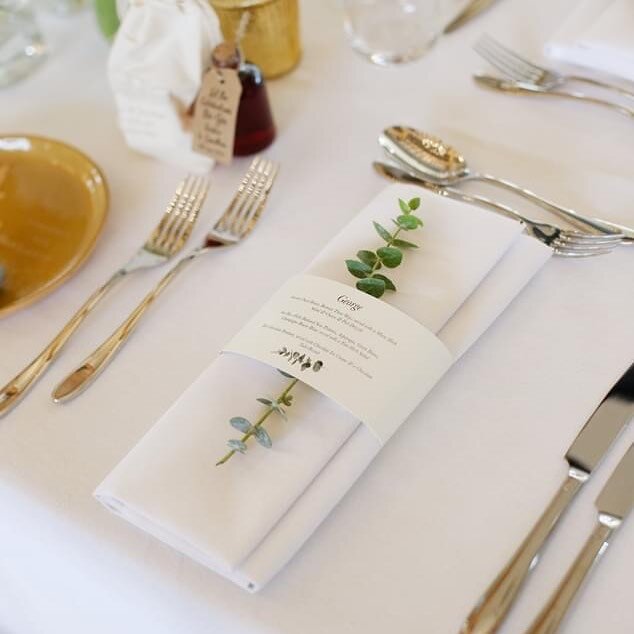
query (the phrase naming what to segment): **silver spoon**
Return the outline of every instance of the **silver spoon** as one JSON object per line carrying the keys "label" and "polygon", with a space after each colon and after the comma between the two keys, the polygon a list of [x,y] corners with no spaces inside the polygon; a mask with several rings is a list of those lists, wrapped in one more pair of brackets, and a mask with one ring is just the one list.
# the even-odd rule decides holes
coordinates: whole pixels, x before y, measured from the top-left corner
{"label": "silver spoon", "polygon": [[584,216],[575,211],[556,204],[510,181],[487,174],[473,171],[469,168],[463,156],[456,150],[439,139],[416,129],[402,126],[392,126],[385,129],[379,137],[379,143],[390,157],[408,170],[419,174],[427,180],[442,186],[449,186],[468,181],[481,181],[496,185],[516,193],[549,211],[566,219],[577,227],[584,229],[590,227],[598,232],[613,235],[623,235],[622,244],[634,244],[634,229],[610,222]]}

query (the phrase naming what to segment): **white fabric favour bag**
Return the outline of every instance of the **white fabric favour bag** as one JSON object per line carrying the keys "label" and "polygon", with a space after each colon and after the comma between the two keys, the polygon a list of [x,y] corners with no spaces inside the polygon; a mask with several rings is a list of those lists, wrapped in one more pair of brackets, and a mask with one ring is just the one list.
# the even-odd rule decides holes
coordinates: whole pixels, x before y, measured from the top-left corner
{"label": "white fabric favour bag", "polygon": [[108,64],[108,76],[114,94],[120,127],[127,143],[131,148],[192,171],[208,171],[213,165],[213,159],[193,151],[188,110],[196,98],[204,72],[209,63],[212,50],[221,40],[218,19],[206,0],[134,0],[129,5],[119,7],[123,12],[121,25],[114,42]]}

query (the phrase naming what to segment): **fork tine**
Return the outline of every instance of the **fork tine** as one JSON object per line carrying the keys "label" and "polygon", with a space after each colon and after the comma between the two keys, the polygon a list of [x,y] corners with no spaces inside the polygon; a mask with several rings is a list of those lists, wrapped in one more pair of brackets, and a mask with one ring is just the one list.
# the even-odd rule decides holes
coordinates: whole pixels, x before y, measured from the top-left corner
{"label": "fork tine", "polygon": [[622,236],[618,234],[613,235],[585,234],[578,232],[562,231],[558,237],[563,242],[570,244],[575,244],[586,247],[595,246],[616,246],[622,242]]}
{"label": "fork tine", "polygon": [[234,209],[234,213],[228,218],[225,224],[226,230],[237,237],[241,235],[238,228],[241,220],[244,217],[252,203],[253,199],[257,197],[265,178],[264,173],[268,165],[268,161],[262,158],[256,168],[253,179],[245,189],[244,194]]}
{"label": "fork tine", "polygon": [[215,224],[212,230],[221,233],[227,231],[228,224],[232,222],[239,205],[243,198],[244,193],[249,190],[257,176],[257,169],[261,161],[260,157],[256,156],[252,161],[235,194],[225,211]]}
{"label": "fork tine", "polygon": [[264,160],[260,165],[258,171],[257,178],[254,183],[249,196],[245,198],[239,212],[235,217],[231,225],[230,229],[233,234],[242,237],[244,234],[244,230],[247,220],[249,219],[262,196],[266,184],[272,168],[272,162],[268,160]]}
{"label": "fork tine", "polygon": [[477,53],[490,64],[494,67],[504,76],[513,80],[524,80],[531,79],[525,75],[518,73],[515,67],[509,65],[497,57],[496,54],[475,44],[474,49],[476,53]]}
{"label": "fork tine", "polygon": [[207,179],[202,176],[196,176],[193,180],[191,188],[179,203],[179,214],[172,222],[169,230],[165,235],[163,245],[165,249],[170,250],[173,244],[180,239],[182,234],[192,227],[191,221],[195,221],[198,213],[197,202],[202,192],[206,192],[206,187]]}
{"label": "fork tine", "polygon": [[554,252],[558,255],[566,257],[576,258],[593,257],[597,256],[611,253],[612,249],[601,250],[585,251],[578,251],[566,249],[565,248],[555,247]]}
{"label": "fork tine", "polygon": [[166,241],[164,248],[168,253],[173,255],[181,249],[190,236],[208,191],[209,181],[207,177],[201,176],[196,178],[193,186],[186,201],[185,201],[181,215],[172,232],[169,241]]}
{"label": "fork tine", "polygon": [[275,181],[280,166],[276,163],[269,161],[266,180],[263,183],[258,196],[254,201],[250,211],[245,217],[240,228],[240,237],[242,238],[252,231],[259,219],[265,206],[270,191]]}
{"label": "fork tine", "polygon": [[484,47],[495,53],[500,57],[504,57],[509,62],[514,62],[515,66],[523,68],[523,73],[539,76],[546,70],[542,67],[533,63],[489,35],[484,35],[480,41]]}
{"label": "fork tine", "polygon": [[167,252],[178,234],[179,230],[183,223],[184,218],[188,215],[192,200],[196,195],[200,186],[200,177],[188,173],[186,180],[186,186],[182,189],[173,206],[170,214],[162,225],[160,234],[156,239],[156,250]]}
{"label": "fork tine", "polygon": [[505,75],[513,79],[537,82],[543,74],[543,70],[520,57],[496,41],[491,38],[482,39],[474,46],[474,50]]}
{"label": "fork tine", "polygon": [[165,235],[165,233],[171,224],[174,214],[177,213],[176,208],[184,192],[186,192],[191,185],[192,176],[189,173],[178,185],[174,193],[163,214],[159,223],[146,242],[146,246],[151,249],[156,249]]}

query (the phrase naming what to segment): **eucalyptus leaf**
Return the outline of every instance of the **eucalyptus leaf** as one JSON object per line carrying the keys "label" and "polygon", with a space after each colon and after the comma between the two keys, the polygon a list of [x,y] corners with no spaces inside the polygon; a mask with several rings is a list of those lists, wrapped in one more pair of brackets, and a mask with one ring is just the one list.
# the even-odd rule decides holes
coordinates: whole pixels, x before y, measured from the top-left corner
{"label": "eucalyptus leaf", "polygon": [[385,284],[386,291],[387,290],[395,291],[397,290],[393,282],[387,277],[381,274],[374,274],[372,278],[382,280]]}
{"label": "eucalyptus leaf", "polygon": [[345,260],[348,271],[354,276],[358,278],[363,278],[367,276],[372,271],[372,267],[360,261],[359,260]]}
{"label": "eucalyptus leaf", "polygon": [[268,406],[272,405],[272,401],[270,399],[264,398],[257,398],[256,400],[261,403]]}
{"label": "eucalyptus leaf", "polygon": [[266,430],[262,427],[256,427],[254,433],[257,442],[262,446],[266,448],[272,448],[272,442],[270,437]]}
{"label": "eucalyptus leaf", "polygon": [[366,278],[367,279],[359,280],[356,284],[356,288],[361,291],[373,296],[379,298],[384,294],[386,287],[386,283],[381,279],[376,277]]}
{"label": "eucalyptus leaf", "polygon": [[377,232],[385,241],[390,242],[392,238],[391,234],[380,224],[374,220],[373,224]]}
{"label": "eucalyptus leaf", "polygon": [[418,248],[418,245],[408,241],[400,239],[395,239],[392,243],[393,246],[401,248]]}
{"label": "eucalyptus leaf", "polygon": [[287,420],[287,417],[286,412],[281,406],[279,402],[276,402],[271,405],[271,408],[275,411],[285,420]]}
{"label": "eucalyptus leaf", "polygon": [[403,254],[401,250],[395,247],[382,247],[377,250],[377,254],[381,260],[384,265],[389,268],[394,268],[400,265],[401,261],[402,263]]}
{"label": "eucalyptus leaf", "polygon": [[378,259],[377,256],[374,252],[367,250],[361,250],[357,252],[357,258],[362,262],[371,267],[375,265]]}
{"label": "eucalyptus leaf", "polygon": [[403,228],[407,230],[412,230],[416,229],[419,225],[419,220],[415,215],[409,214],[411,215],[402,215],[398,216],[397,221],[398,225]]}
{"label": "eucalyptus leaf", "polygon": [[278,369],[278,372],[282,375],[287,378],[293,379],[296,378],[292,375],[288,373]]}
{"label": "eucalyptus leaf", "polygon": [[403,200],[399,198],[398,201],[401,211],[405,214],[410,214],[411,212],[409,205]]}
{"label": "eucalyptus leaf", "polygon": [[232,417],[230,421],[231,426],[243,433],[247,433],[252,427],[251,423],[246,418],[240,417]]}
{"label": "eucalyptus leaf", "polygon": [[245,453],[247,449],[246,445],[243,441],[235,439],[232,439],[227,442],[227,444],[232,450],[237,451],[241,453]]}
{"label": "eucalyptus leaf", "polygon": [[414,198],[410,199],[408,203],[409,207],[412,211],[418,209],[420,205],[420,200],[419,196]]}

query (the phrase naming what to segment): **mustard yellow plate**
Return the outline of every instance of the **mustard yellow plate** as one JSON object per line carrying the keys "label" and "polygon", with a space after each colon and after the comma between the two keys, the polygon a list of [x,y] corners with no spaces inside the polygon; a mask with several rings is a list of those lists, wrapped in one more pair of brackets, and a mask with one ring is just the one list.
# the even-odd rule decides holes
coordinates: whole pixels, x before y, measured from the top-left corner
{"label": "mustard yellow plate", "polygon": [[41,137],[21,135],[0,136],[0,318],[24,307],[45,296],[75,273],[89,255],[103,226],[108,206],[108,192],[103,173],[88,157],[76,149],[59,141]]}

